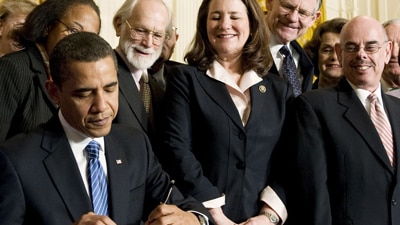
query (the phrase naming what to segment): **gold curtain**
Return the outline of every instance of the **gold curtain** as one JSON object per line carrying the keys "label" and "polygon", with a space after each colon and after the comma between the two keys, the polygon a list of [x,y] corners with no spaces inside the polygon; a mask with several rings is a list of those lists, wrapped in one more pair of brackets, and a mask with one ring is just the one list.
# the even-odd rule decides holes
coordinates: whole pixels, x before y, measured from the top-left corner
{"label": "gold curtain", "polygon": [[258,0],[258,2],[265,13],[266,9],[267,11],[266,6],[266,0]]}

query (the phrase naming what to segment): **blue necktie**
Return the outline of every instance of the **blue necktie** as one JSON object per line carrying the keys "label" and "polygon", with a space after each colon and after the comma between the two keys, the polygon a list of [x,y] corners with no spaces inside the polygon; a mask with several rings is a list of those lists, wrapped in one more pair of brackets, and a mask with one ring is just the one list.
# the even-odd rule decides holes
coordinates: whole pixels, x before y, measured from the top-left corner
{"label": "blue necktie", "polygon": [[282,45],[284,46],[278,51],[284,56],[282,67],[283,76],[287,78],[287,79],[290,83],[292,85],[295,96],[296,96],[300,95],[302,91],[301,87],[300,82],[297,76],[297,71],[295,63],[291,54],[289,50],[286,45]]}
{"label": "blue necktie", "polygon": [[99,154],[100,146],[97,142],[92,140],[85,148],[88,154],[89,163],[88,168],[88,181],[90,186],[90,190],[94,212],[99,215],[108,215],[108,195],[106,178],[103,170],[99,160]]}

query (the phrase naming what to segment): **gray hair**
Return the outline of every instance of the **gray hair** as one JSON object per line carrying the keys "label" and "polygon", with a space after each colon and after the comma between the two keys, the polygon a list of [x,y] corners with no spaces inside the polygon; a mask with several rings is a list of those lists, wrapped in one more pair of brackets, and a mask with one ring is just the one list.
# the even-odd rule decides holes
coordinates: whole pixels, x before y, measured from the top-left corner
{"label": "gray hair", "polygon": [[[113,25],[116,30],[117,20],[119,19],[122,21],[124,21],[130,17],[135,6],[140,0],[126,0],[122,6],[119,9],[114,16],[113,21]],[[165,31],[168,33],[172,26],[171,23],[172,25],[171,19],[172,21],[172,12],[170,8],[168,6],[163,0],[159,0],[166,8],[168,12],[168,24]],[[320,1],[322,0],[318,0]]]}
{"label": "gray hair", "polygon": [[383,26],[384,27],[385,27],[392,24],[400,24],[400,18],[394,18],[396,19],[392,19],[387,21],[382,24]]}

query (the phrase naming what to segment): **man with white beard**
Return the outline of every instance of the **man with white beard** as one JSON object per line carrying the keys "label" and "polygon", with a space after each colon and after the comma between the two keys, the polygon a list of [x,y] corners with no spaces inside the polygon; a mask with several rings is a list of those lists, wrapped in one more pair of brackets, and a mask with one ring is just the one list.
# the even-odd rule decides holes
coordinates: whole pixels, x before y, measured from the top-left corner
{"label": "man with white beard", "polygon": [[[113,19],[113,24],[116,31],[116,35],[120,37],[119,44],[115,50],[117,54],[118,63],[119,99],[119,111],[116,118],[114,119],[114,123],[124,124],[129,126],[133,126],[146,132],[152,144],[154,150],[158,149],[157,127],[161,104],[164,92],[153,77],[148,75],[148,70],[160,56],[164,42],[168,38],[167,30],[171,21],[171,13],[169,9],[162,0],[127,0],[116,13]],[[150,100],[147,94],[150,88]]]}

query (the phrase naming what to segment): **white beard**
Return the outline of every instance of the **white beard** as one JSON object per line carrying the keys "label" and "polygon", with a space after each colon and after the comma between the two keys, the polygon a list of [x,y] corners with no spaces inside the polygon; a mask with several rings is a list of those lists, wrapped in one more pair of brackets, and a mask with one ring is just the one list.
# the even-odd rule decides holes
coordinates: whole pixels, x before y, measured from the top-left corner
{"label": "white beard", "polygon": [[[139,70],[144,70],[150,68],[159,57],[161,54],[162,50],[162,46],[161,46],[156,50],[153,49],[155,48],[144,48],[143,46],[135,44],[128,40],[124,40],[122,47],[127,59],[132,66]],[[136,55],[136,51],[144,52],[151,55],[146,56]]]}

